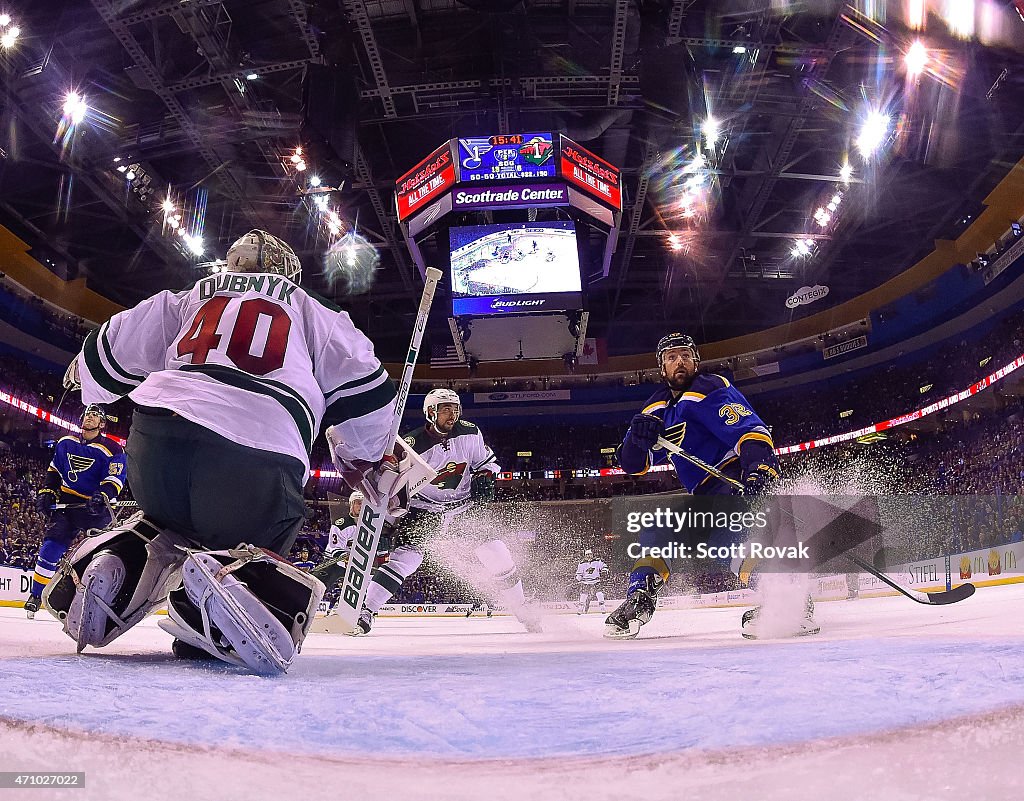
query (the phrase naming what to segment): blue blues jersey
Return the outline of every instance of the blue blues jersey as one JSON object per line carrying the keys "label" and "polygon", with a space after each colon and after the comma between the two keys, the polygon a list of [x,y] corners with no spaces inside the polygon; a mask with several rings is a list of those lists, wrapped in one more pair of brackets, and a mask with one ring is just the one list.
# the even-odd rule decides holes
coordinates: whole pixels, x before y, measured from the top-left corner
{"label": "blue blues jersey", "polygon": [[101,490],[112,502],[124,488],[126,469],[126,458],[122,447],[114,440],[102,434],[90,441],[86,441],[77,436],[64,436],[56,443],[53,458],[49,466],[47,476],[47,487],[61,492],[64,500],[73,502],[77,499],[88,499]]}
{"label": "blue blues jersey", "polygon": [[[715,374],[698,373],[687,391],[675,397],[668,386],[661,387],[647,402],[641,412],[661,418],[664,423],[664,437],[689,453],[714,466],[727,475],[737,478],[762,463],[778,465],[770,432],[742,394],[725,377]],[[723,482],[713,478],[704,470],[677,456],[670,456],[665,450],[643,453],[626,438],[619,450],[620,465],[627,473],[644,474],[654,465],[670,460],[683,486],[693,494],[718,493],[724,491]]]}

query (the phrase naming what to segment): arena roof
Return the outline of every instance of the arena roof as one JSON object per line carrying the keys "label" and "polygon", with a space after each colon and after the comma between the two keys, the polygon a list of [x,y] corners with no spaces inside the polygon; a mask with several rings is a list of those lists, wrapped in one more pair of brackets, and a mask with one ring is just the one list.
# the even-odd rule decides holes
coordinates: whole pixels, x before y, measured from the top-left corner
{"label": "arena roof", "polygon": [[[4,9],[21,34],[1,50],[0,221],[34,245],[33,255],[67,278],[86,277],[91,289],[130,306],[158,289],[187,286],[240,234],[256,226],[286,237],[304,261],[304,283],[341,303],[376,342],[385,359],[401,356],[421,286],[396,222],[393,181],[448,138],[522,131],[562,131],[624,171],[623,229],[608,277],[586,274],[591,334],[607,337],[610,353],[647,352],[665,329],[685,327],[704,342],[757,331],[842,302],[882,284],[931,250],[935,237],[954,237],[978,214],[989,191],[1024,154],[1024,19],[1012,2],[858,4],[812,3],[690,0],[243,0],[8,1]],[[353,295],[322,259],[331,241],[354,232],[367,262],[379,261],[370,291]],[[802,286],[828,285],[829,296],[793,310],[784,301]],[[321,179],[337,224],[306,194],[313,174]],[[78,123],[67,93],[74,91],[89,108]],[[438,343],[449,337],[440,308],[431,332]],[[906,9],[919,7],[928,14],[909,20]],[[954,18],[941,9],[968,6]]]}

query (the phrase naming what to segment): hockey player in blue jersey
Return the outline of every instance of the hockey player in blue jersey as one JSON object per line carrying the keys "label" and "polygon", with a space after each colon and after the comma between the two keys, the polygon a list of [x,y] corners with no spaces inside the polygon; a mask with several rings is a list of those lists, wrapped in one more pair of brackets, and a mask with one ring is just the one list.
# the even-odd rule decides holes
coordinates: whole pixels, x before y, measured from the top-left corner
{"label": "hockey player in blue jersey", "polygon": [[[116,441],[102,433],[108,420],[103,407],[93,404],[86,407],[81,418],[81,434],[64,436],[55,445],[54,454],[46,475],[46,485],[37,493],[36,506],[40,512],[49,516],[50,521],[37,557],[30,595],[24,606],[30,620],[39,609],[43,590],[53,576],[61,559],[79,532],[93,528],[102,529],[111,522],[109,506],[123,490],[126,466],[124,450]],[[55,510],[57,503],[68,506]]]}
{"label": "hockey player in blue jersey", "polygon": [[[641,413],[634,416],[619,450],[619,464],[628,474],[643,475],[654,465],[671,460],[681,483],[693,495],[734,494],[735,488],[688,461],[655,448],[657,438],[662,437],[744,484],[743,495],[754,497],[771,488],[780,478],[779,465],[769,429],[753,410],[746,398],[724,376],[699,372],[700,353],[692,337],[681,333],[672,333],[662,338],[657,345],[657,359],[665,384],[646,403]],[[655,609],[658,590],[669,577],[669,566],[663,559],[641,559],[636,562],[630,574],[626,600],[606,620],[606,637],[631,639],[651,618]]]}

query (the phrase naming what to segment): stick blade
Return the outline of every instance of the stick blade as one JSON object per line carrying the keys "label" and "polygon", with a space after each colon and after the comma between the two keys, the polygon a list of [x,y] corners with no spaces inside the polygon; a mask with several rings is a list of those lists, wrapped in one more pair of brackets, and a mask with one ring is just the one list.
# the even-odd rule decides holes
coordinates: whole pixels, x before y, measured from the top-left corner
{"label": "stick blade", "polygon": [[929,603],[935,605],[945,605],[960,602],[972,596],[976,592],[976,587],[971,583],[965,583],[951,589],[952,590],[933,593],[926,593]]}

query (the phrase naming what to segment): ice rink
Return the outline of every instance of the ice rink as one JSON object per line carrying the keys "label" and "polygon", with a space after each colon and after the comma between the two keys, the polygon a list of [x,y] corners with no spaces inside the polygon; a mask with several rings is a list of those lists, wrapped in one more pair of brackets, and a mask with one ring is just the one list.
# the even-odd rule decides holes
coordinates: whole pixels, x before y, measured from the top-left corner
{"label": "ice rink", "polygon": [[748,642],[738,635],[739,608],[660,611],[635,642],[602,640],[602,615],[549,617],[544,635],[525,634],[512,619],[381,619],[367,638],[313,633],[287,677],[253,677],[226,665],[177,661],[169,653],[170,638],[150,619],[104,650],[79,655],[47,613],[27,622],[21,609],[0,609],[0,770],[86,771],[86,790],[5,791],[5,798],[381,799],[466,801],[500,799],[741,799],[747,801],[863,799],[1018,798],[1024,787],[1020,767],[1024,744],[1024,584],[984,589],[957,606],[923,607],[897,596],[818,604],[822,635],[797,640]]}

